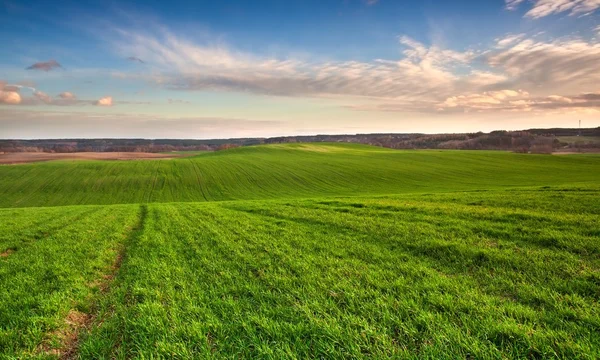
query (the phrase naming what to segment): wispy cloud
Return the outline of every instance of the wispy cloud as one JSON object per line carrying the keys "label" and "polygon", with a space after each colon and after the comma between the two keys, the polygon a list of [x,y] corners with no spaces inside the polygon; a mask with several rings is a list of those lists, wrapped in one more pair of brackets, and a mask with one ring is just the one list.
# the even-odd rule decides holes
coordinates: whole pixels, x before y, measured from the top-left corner
{"label": "wispy cloud", "polygon": [[437,107],[437,111],[455,111],[464,112],[475,111],[479,112],[486,111],[512,111],[527,112],[545,110],[563,110],[584,109],[593,109],[600,114],[600,93],[587,93],[573,96],[551,95],[543,97],[533,97],[527,92],[520,90],[504,90],[475,94],[470,94],[451,97],[447,99]]}
{"label": "wispy cloud", "polygon": [[517,9],[520,4],[526,0],[506,0],[506,9],[511,10],[513,10]]}
{"label": "wispy cloud", "polygon": [[[134,50],[153,64],[151,74],[114,74],[120,77],[144,78],[170,89],[190,91],[207,89],[245,92],[272,95],[321,97],[345,95],[354,96],[381,97],[419,96],[425,92],[433,96],[448,92],[458,78],[451,70],[459,66],[466,66],[476,55],[473,51],[458,52],[435,46],[427,46],[408,37],[399,37],[399,44],[403,49],[403,58],[396,60],[375,60],[371,62],[346,61],[340,62],[314,62],[289,58],[280,59],[264,57],[232,50],[223,46],[199,45],[164,30],[156,34],[119,30],[121,37],[114,45],[118,52]],[[462,82],[480,81],[481,71],[461,77]]]}
{"label": "wispy cloud", "polygon": [[491,67],[507,75],[510,79],[506,85],[513,87],[526,88],[540,92],[556,92],[571,93],[580,91],[584,89],[595,90],[600,80],[600,44],[578,39],[557,40],[552,42],[542,42],[531,39],[525,39],[515,43],[511,46],[485,55],[484,59]]}
{"label": "wispy cloud", "polygon": [[[406,36],[399,37],[398,42],[402,56],[397,59],[376,59],[370,62],[350,61],[338,61],[322,62],[289,58],[266,57],[233,50],[224,45],[198,44],[177,35],[160,26],[155,26],[159,31],[152,33],[142,31],[120,30],[113,46],[120,53],[133,51],[148,60],[151,65],[147,73],[119,73],[114,76],[148,81],[171,90],[186,91],[218,90],[282,96],[331,98],[338,100],[363,99],[348,107],[359,110],[428,112],[436,109],[449,98],[512,89],[523,89],[539,98],[555,94],[571,94],[583,91],[593,92],[600,81],[600,44],[576,38],[556,40],[551,42],[538,41],[524,34],[510,34],[497,39],[493,47],[486,49],[456,51],[436,45],[428,45]],[[467,107],[471,102],[462,104]]]}
{"label": "wispy cloud", "polygon": [[[567,12],[571,15],[589,15],[600,7],[600,1],[596,0],[533,0],[532,8],[524,16],[536,19],[555,14]],[[507,10],[515,10],[525,0],[505,0]]]}

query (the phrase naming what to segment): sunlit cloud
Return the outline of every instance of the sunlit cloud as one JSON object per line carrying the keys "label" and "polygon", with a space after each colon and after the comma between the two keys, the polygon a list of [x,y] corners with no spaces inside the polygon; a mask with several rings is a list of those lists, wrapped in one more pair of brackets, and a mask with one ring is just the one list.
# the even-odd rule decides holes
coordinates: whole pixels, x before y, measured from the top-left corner
{"label": "sunlit cloud", "polygon": [[[555,14],[567,12],[570,15],[589,15],[600,7],[600,1],[596,0],[533,0],[532,8],[524,16],[536,19]],[[523,0],[506,0],[506,8],[509,10],[516,10],[520,4],[526,2]]]}
{"label": "sunlit cloud", "polygon": [[67,92],[63,92],[58,95],[61,99],[69,100],[76,99],[76,97],[73,93],[66,91]]}
{"label": "sunlit cloud", "polygon": [[34,94],[35,97],[44,103],[48,104],[52,102],[52,98],[47,94],[41,91],[35,91]]}
{"label": "sunlit cloud", "polygon": [[572,96],[553,95],[542,97],[533,97],[527,92],[520,90],[503,90],[501,91],[496,91],[450,97],[437,107],[439,111],[459,111],[463,112],[474,111],[525,111],[527,112],[537,110],[558,110],[562,109],[587,111],[587,109],[594,108],[600,109],[600,93],[589,93]]}
{"label": "sunlit cloud", "polygon": [[19,93],[14,91],[8,91],[0,90],[0,104],[15,105],[20,104],[21,102],[21,97]]}
{"label": "sunlit cloud", "polygon": [[105,96],[107,97],[103,97],[97,100],[94,104],[98,106],[112,106],[113,104],[113,98],[110,96]]}
{"label": "sunlit cloud", "polygon": [[406,36],[399,36],[398,43],[401,55],[398,59],[375,59],[369,62],[357,61],[340,61],[320,62],[303,59],[266,57],[234,50],[224,45],[202,45],[176,35],[163,27],[155,26],[158,32],[150,33],[142,31],[118,30],[118,36],[113,45],[117,52],[134,52],[149,60],[152,65],[147,73],[113,73],[121,79],[143,80],[170,90],[183,91],[228,91],[277,96],[308,97],[331,99],[364,99],[344,107],[357,110],[420,112],[428,113],[439,109],[439,105],[454,97],[462,102],[454,108],[478,107],[476,103],[486,98],[471,98],[472,94],[490,94],[508,89],[520,89],[537,97],[598,91],[596,86],[600,81],[600,45],[591,41],[574,38],[543,42],[523,34],[509,34],[497,39],[491,48],[459,50],[448,49],[435,44],[428,45]]}
{"label": "sunlit cloud", "polygon": [[511,10],[513,10],[517,9],[520,4],[526,0],[506,0],[506,9]]}

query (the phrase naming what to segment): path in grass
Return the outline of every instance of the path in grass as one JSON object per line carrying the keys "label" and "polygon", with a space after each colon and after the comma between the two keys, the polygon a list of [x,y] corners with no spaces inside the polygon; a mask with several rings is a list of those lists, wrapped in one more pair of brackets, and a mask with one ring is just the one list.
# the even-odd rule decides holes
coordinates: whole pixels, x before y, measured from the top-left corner
{"label": "path in grass", "polygon": [[234,202],[215,204],[149,204],[144,228],[131,245],[113,289],[101,302],[99,321],[83,339],[79,354],[84,358],[132,358],[156,356],[183,358],[365,358],[464,358],[469,353],[475,358],[574,358],[593,359],[600,356],[600,294],[599,192],[544,191],[497,192],[275,202]]}
{"label": "path in grass", "polygon": [[95,304],[102,292],[106,290],[119,265],[119,258],[123,255],[127,239],[132,236],[140,221],[139,206],[94,206],[0,210],[0,252],[10,252],[9,256],[0,259],[0,354],[21,358],[35,355],[54,354],[68,355],[74,351],[78,343],[78,335],[82,328],[92,323]]}

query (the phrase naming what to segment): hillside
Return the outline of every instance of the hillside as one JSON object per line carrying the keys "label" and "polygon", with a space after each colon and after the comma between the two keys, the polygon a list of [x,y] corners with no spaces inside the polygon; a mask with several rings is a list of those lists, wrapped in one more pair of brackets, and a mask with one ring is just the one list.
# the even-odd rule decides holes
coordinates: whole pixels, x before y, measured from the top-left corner
{"label": "hillside", "polygon": [[333,196],[371,195],[468,190],[488,190],[497,188],[598,183],[600,179],[600,155],[554,156],[485,151],[471,152],[431,150],[427,151],[399,151],[361,145],[320,143],[316,144],[284,144],[253,146],[207,153],[192,158],[149,161],[59,161],[18,165],[0,166],[0,207],[14,207],[169,202],[191,202]]}
{"label": "hillside", "polygon": [[599,148],[600,128],[551,128],[549,129],[534,129],[515,131],[494,131],[490,132],[426,134],[420,133],[382,133],[331,135],[304,135],[263,138],[240,138],[199,140],[189,139],[77,139],[0,140],[0,152],[42,152],[61,153],[84,152],[162,152],[185,151],[208,151],[228,149],[232,147],[264,144],[329,142],[342,143],[354,143],[399,149],[452,149],[485,150],[507,150],[519,152],[547,153],[563,149],[574,149],[578,151],[592,151]]}
{"label": "hillside", "polygon": [[595,359],[600,356],[599,275],[600,156],[585,154],[557,156],[485,151],[401,151],[353,144],[299,143],[244,147],[169,160],[95,161],[75,160],[0,166],[0,246],[0,289],[0,323],[0,358],[183,358],[355,358],[458,359],[544,358]]}
{"label": "hillside", "polygon": [[598,221],[600,193],[597,188],[584,190],[564,189],[517,190],[354,198],[56,207],[0,209],[0,288],[9,290],[0,292],[0,358],[73,358],[212,358],[220,359],[243,358],[289,359],[302,358],[340,358],[465,359],[469,353],[474,359],[597,359],[600,354],[599,282],[600,252]]}

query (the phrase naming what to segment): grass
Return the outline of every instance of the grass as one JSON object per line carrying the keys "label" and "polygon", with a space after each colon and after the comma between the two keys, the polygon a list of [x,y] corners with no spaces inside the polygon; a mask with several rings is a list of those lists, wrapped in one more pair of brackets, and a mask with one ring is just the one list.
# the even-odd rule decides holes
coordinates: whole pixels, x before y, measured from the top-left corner
{"label": "grass", "polygon": [[67,205],[217,201],[228,200],[252,200],[325,196],[374,195],[442,191],[495,189],[520,186],[559,185],[573,183],[598,183],[600,179],[600,155],[576,156],[563,157],[502,152],[420,151],[396,151],[359,145],[341,144],[291,144],[241,148],[205,154],[191,158],[155,161],[91,161],[34,163],[14,166],[0,166],[0,207],[62,206]]}
{"label": "grass", "polygon": [[[10,196],[25,184],[39,184],[29,192],[4,201],[6,207],[20,204],[103,203],[135,201],[138,192],[150,196],[137,204],[10,208],[0,209],[0,329],[0,358],[54,358],[66,355],[89,359],[170,358],[348,358],[465,359],[469,353],[475,359],[551,358],[590,359],[600,358],[600,187],[597,156],[543,156],[485,152],[391,151],[369,147],[303,144],[248,148],[202,155],[194,159],[147,162],[50,163],[0,168],[2,174],[25,171],[14,183],[2,182],[1,191]],[[132,168],[154,166],[153,191],[139,189]],[[184,185],[191,170],[196,178],[203,202],[192,202],[192,190]],[[108,183],[103,192],[82,194],[77,188],[101,180]],[[78,175],[97,167],[96,180]],[[184,201],[159,203],[167,194]],[[311,180],[309,174],[327,174],[331,176]],[[75,322],[73,314],[80,314],[84,321]],[[262,173],[264,181],[249,181]],[[36,178],[48,169],[45,180]],[[272,200],[253,200],[257,195]]]}
{"label": "grass", "polygon": [[102,276],[108,274],[123,245],[124,240],[137,219],[137,207],[110,206],[106,207],[82,207],[36,208],[9,210],[0,210],[0,253],[5,254],[0,259],[0,342],[0,354],[11,354],[30,355],[41,351],[43,347],[53,348],[61,339],[60,332],[52,333],[61,328],[69,311],[88,313]]}

